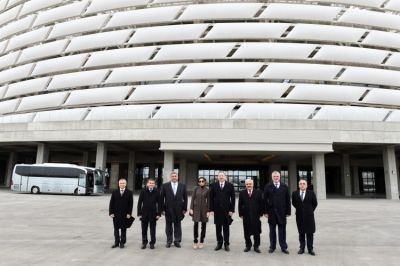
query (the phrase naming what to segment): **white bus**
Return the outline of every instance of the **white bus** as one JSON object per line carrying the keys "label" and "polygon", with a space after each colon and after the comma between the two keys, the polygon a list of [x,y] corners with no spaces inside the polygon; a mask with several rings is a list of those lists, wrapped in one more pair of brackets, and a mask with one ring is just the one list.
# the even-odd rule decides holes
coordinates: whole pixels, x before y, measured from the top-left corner
{"label": "white bus", "polygon": [[44,163],[46,164],[16,164],[13,171],[11,188],[13,191],[24,192],[30,192],[34,194],[43,193],[82,194],[88,195],[91,194],[100,194],[104,193],[105,176],[105,172],[99,169],[69,164]]}

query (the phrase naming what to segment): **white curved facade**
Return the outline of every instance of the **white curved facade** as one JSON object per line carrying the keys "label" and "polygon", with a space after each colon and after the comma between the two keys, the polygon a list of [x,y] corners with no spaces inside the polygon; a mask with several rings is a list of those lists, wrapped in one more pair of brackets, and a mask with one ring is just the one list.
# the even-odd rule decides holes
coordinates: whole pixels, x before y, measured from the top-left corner
{"label": "white curved facade", "polygon": [[[334,144],[397,145],[400,141],[400,0],[390,0],[208,1],[167,0],[45,0],[0,0],[0,143],[63,141],[158,141],[162,151],[205,151],[290,152],[327,153],[334,151]],[[385,158],[395,155],[396,149],[389,147]],[[384,169],[398,168],[390,164]]]}
{"label": "white curved facade", "polygon": [[[90,120],[102,113],[104,119],[113,114],[113,109],[100,106],[115,106],[116,110],[125,110],[122,119],[180,119],[185,118],[226,119],[271,119],[400,121],[400,51],[400,5],[396,0],[340,1],[299,1],[295,4],[290,1],[200,1],[147,1],[105,0],[67,1],[59,0],[37,1],[3,1],[0,6],[0,122],[16,122]],[[12,118],[11,114],[26,114]]]}

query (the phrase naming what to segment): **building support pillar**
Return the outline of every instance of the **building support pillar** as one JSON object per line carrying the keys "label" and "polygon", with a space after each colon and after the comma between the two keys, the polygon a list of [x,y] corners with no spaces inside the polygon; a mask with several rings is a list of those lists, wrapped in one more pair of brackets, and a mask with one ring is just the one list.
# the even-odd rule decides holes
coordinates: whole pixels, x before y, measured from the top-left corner
{"label": "building support pillar", "polygon": [[135,191],[136,187],[135,188],[136,178],[136,154],[134,151],[130,151],[129,153],[128,162],[128,181],[127,179],[128,185],[128,189]]}
{"label": "building support pillar", "polygon": [[110,189],[113,190],[118,188],[119,187],[118,185],[120,170],[120,164],[118,163],[111,163],[110,176]]}
{"label": "building support pillar", "polygon": [[384,148],[383,155],[384,172],[385,178],[386,198],[392,200],[399,200],[398,179],[397,166],[396,162],[395,147],[393,146],[388,146]]}
{"label": "building support pillar", "polygon": [[89,152],[86,151],[82,153],[82,165],[85,166],[91,166],[89,165],[90,163],[89,156]]}
{"label": "building support pillar", "polygon": [[37,147],[36,164],[40,164],[47,163],[49,159],[49,150],[48,146],[44,143],[39,143]]}
{"label": "building support pillar", "polygon": [[10,153],[9,158],[7,164],[6,176],[5,185],[6,187],[10,187],[11,183],[12,175],[14,167],[17,161],[17,153],[13,151],[11,152]]}
{"label": "building support pillar", "polygon": [[164,159],[163,178],[163,183],[169,182],[169,178],[171,173],[174,169],[174,153],[171,151],[164,151]]}
{"label": "building support pillar", "polygon": [[297,175],[298,177],[297,168],[297,164],[296,160],[290,160],[289,163],[289,187],[290,193],[297,190],[298,188],[298,180]]}
{"label": "building support pillar", "polygon": [[350,158],[349,154],[343,154],[342,159],[342,182],[342,194],[346,197],[351,197],[352,193],[351,195],[352,188],[351,190],[351,177],[350,162]]}
{"label": "building support pillar", "polygon": [[96,159],[96,163],[95,167],[102,170],[105,170],[106,166],[107,158],[107,144],[102,142],[101,142],[97,144]]}
{"label": "building support pillar", "polygon": [[354,195],[360,195],[359,177],[358,168],[358,166],[354,166],[353,169],[353,181],[354,191]]}
{"label": "building support pillar", "polygon": [[186,184],[187,182],[187,159],[185,158],[181,158],[179,161],[179,181]]}
{"label": "building support pillar", "polygon": [[321,200],[326,199],[326,192],[325,161],[324,154],[322,153],[317,153],[312,156],[313,176],[313,185],[315,193],[316,193],[317,199]]}

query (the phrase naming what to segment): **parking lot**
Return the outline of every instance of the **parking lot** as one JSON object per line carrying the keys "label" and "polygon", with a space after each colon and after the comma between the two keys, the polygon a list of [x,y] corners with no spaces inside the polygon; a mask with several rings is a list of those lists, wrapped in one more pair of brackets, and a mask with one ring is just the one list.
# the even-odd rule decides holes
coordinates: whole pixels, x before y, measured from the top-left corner
{"label": "parking lot", "polygon": [[[135,221],[133,228],[128,229],[126,249],[110,249],[113,242],[113,233],[112,222],[108,215],[109,195],[95,196],[47,195],[19,194],[3,189],[0,193],[0,265],[168,265],[291,265],[400,265],[400,202],[381,199],[334,199],[321,201],[316,211],[317,232],[315,236],[315,258],[307,254],[297,255],[298,240],[294,214],[288,219],[287,233],[290,255],[285,255],[279,251],[268,255],[268,222],[263,218],[263,233],[261,237],[261,255],[254,252],[243,253],[244,246],[243,230],[240,218],[235,213],[231,233],[231,252],[221,251],[215,252],[215,230],[212,218],[208,224],[204,250],[192,250],[192,220],[187,216],[183,222],[183,235],[182,248],[165,248],[166,237],[164,232],[165,222],[164,217],[159,221],[157,227],[157,241],[155,250],[140,250],[141,234],[139,221]],[[137,195],[135,196],[134,212],[136,216]]]}

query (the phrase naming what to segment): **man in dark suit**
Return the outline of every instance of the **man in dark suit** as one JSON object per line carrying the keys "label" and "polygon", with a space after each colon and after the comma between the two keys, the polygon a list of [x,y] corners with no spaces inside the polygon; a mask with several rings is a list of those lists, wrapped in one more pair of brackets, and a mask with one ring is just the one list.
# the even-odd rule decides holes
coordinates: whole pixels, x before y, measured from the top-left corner
{"label": "man in dark suit", "polygon": [[155,180],[150,178],[147,181],[147,187],[142,190],[139,196],[138,205],[137,216],[141,218],[142,236],[142,244],[141,248],[144,249],[146,248],[148,243],[147,232],[148,227],[150,226],[150,249],[154,249],[154,247],[156,240],[156,221],[160,218],[161,212],[159,206],[160,199],[160,195],[159,191],[155,187]]}
{"label": "man in dark suit", "polygon": [[[229,244],[229,236],[230,234],[229,227],[232,221],[232,216],[234,212],[235,208],[235,193],[233,184],[229,183],[226,179],[224,171],[220,171],[218,175],[218,181],[211,185],[210,190],[210,210],[214,215],[214,224],[216,225],[216,229],[217,245],[215,249],[216,251],[221,249],[224,242],[225,251],[230,251]],[[223,237],[222,234],[222,229],[223,231]]]}
{"label": "man in dark suit", "polygon": [[123,249],[126,242],[126,237],[127,219],[131,218],[133,206],[133,195],[131,191],[126,188],[127,183],[126,179],[119,179],[119,189],[114,190],[112,193],[109,205],[109,216],[113,218],[114,232],[115,241],[112,247],[113,248],[119,247]]}
{"label": "man in dark suit", "polygon": [[264,211],[264,205],[262,197],[262,192],[258,190],[254,190],[254,182],[250,179],[246,179],[245,182],[246,188],[240,192],[239,199],[238,208],[239,216],[243,221],[244,234],[246,245],[244,252],[249,252],[252,246],[251,235],[253,235],[254,241],[254,251],[258,253],[261,252],[259,248],[260,244],[261,224],[260,216],[262,218]]}
{"label": "man in dark suit", "polygon": [[162,211],[165,216],[166,220],[166,230],[167,242],[166,247],[170,248],[173,241],[173,234],[174,236],[174,245],[179,248],[181,247],[180,243],[182,238],[181,222],[184,218],[187,211],[187,205],[188,201],[187,192],[185,184],[178,182],[178,176],[176,172],[172,172],[170,175],[170,182],[163,184],[161,191],[161,201]]}
{"label": "man in dark suit", "polygon": [[292,204],[296,210],[296,221],[299,234],[300,250],[299,248],[298,254],[303,254],[305,247],[307,237],[307,248],[309,254],[315,256],[315,253],[313,249],[313,235],[315,232],[315,225],[314,212],[318,204],[315,193],[311,190],[307,190],[307,181],[302,179],[299,182],[299,190],[292,193]]}
{"label": "man in dark suit", "polygon": [[279,244],[283,253],[289,254],[288,247],[286,240],[286,225],[287,221],[286,217],[291,215],[291,208],[290,197],[288,187],[284,184],[280,182],[280,173],[275,170],[272,174],[272,183],[266,185],[264,191],[265,211],[265,215],[268,219],[269,227],[270,231],[269,235],[270,239],[270,244],[269,253],[273,253],[276,248],[276,226],[278,226]]}

